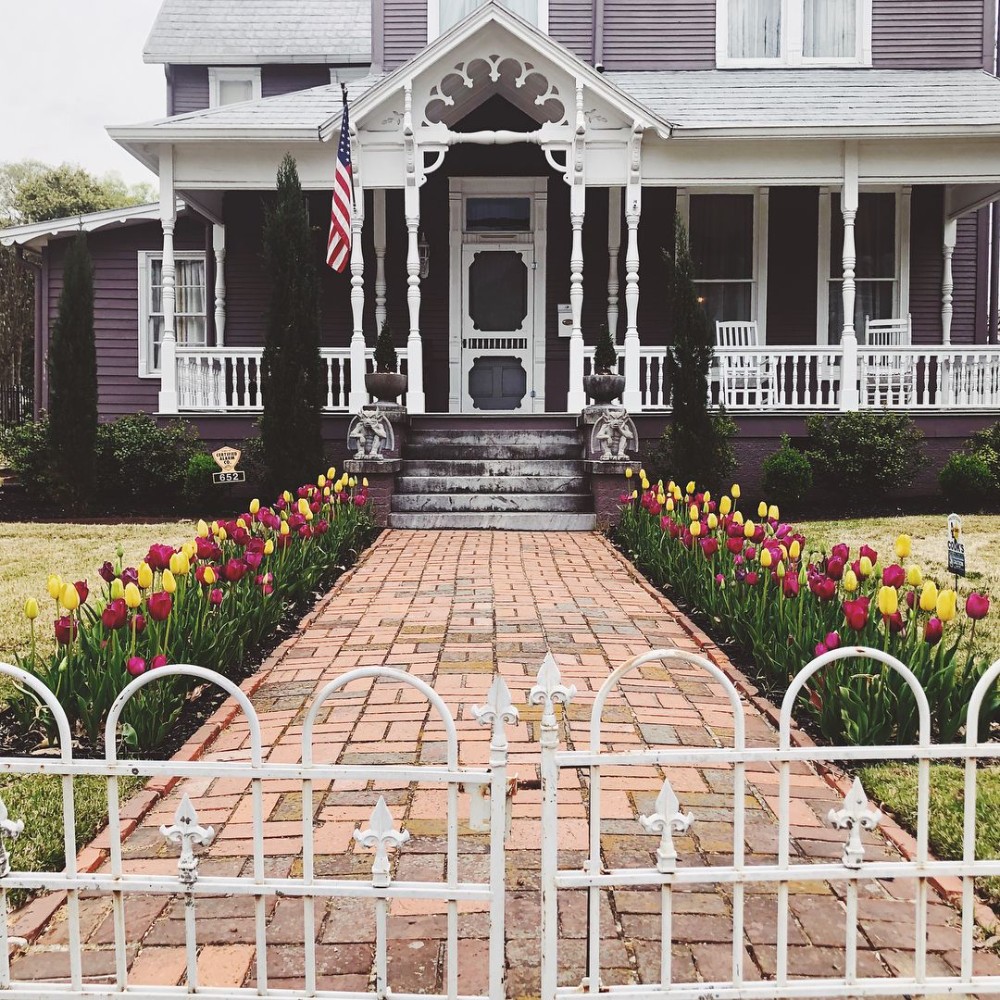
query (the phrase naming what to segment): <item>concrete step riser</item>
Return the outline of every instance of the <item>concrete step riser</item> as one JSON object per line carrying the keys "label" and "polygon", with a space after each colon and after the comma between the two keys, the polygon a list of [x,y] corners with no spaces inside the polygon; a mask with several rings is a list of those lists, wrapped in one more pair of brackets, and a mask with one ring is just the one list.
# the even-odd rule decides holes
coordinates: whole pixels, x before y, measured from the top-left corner
{"label": "concrete step riser", "polygon": [[509,513],[528,512],[547,513],[588,513],[592,511],[592,497],[588,494],[484,494],[395,494],[392,499],[392,512],[397,513],[410,513],[431,514],[451,512],[486,512]]}
{"label": "concrete step riser", "polygon": [[556,442],[539,441],[512,443],[485,441],[478,444],[427,443],[407,441],[402,455],[405,460],[428,459],[472,460],[481,459],[532,460],[582,460],[583,454],[581,444],[566,445]]}
{"label": "concrete step riser", "polygon": [[401,494],[433,494],[532,493],[563,494],[586,493],[588,487],[584,476],[567,476],[563,477],[539,475],[529,476],[410,476],[404,474],[397,480],[396,491]]}
{"label": "concrete step riser", "polygon": [[550,443],[567,447],[579,445],[581,438],[577,430],[519,430],[484,428],[480,430],[424,430],[412,429],[408,437],[408,441],[433,446],[456,446],[471,445],[482,449],[488,447],[492,444],[511,445]]}
{"label": "concrete step riser", "polygon": [[389,515],[389,526],[396,529],[415,530],[481,529],[535,531],[593,531],[597,527],[595,514],[563,513],[474,513],[453,512],[431,514],[393,513]]}
{"label": "concrete step riser", "polygon": [[403,460],[400,477],[514,477],[537,476],[565,478],[584,476],[583,462],[570,460],[485,458],[443,460],[439,457],[433,459]]}

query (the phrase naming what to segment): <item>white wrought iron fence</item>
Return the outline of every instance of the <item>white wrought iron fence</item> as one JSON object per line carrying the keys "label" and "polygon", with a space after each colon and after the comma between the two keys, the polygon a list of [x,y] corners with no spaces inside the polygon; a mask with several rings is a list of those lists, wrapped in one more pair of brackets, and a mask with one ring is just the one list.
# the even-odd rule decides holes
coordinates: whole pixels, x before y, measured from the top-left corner
{"label": "white wrought iron fence", "polygon": [[[902,663],[879,650],[845,647],[812,660],[792,681],[782,703],[777,747],[748,747],[739,694],[727,676],[710,660],[682,650],[656,650],[634,658],[609,676],[594,699],[587,750],[560,750],[556,705],[569,705],[577,691],[563,684],[554,660],[548,657],[528,698],[543,708],[540,730],[542,793],[542,897],[541,1000],[598,993],[634,1000],[885,996],[1000,995],[1000,975],[977,975],[973,963],[975,878],[1000,875],[1000,860],[975,858],[977,763],[1000,757],[997,744],[977,742],[978,720],[984,695],[1000,676],[1000,660],[981,679],[968,706],[966,745],[932,745],[928,700],[914,674]],[[918,811],[915,858],[866,860],[862,832],[874,830],[880,819],[857,781],[841,807],[829,810],[828,823],[845,836],[840,861],[793,861],[790,853],[792,801],[790,791],[792,769],[821,762],[874,760],[917,761]],[[698,809],[685,811],[682,798],[665,776],[652,812],[639,818],[635,830],[660,835],[654,867],[608,868],[602,858],[602,773],[609,770],[617,776],[644,768],[676,769],[689,766],[727,770],[731,775],[731,858],[717,865],[703,863],[699,857],[684,857],[674,839],[699,824]],[[842,747],[792,747],[790,714],[805,684],[830,664],[847,659],[871,661],[899,674],[914,695],[919,711],[919,738],[917,746]],[[605,750],[602,715],[607,701],[623,679],[649,665],[672,662],[699,668],[724,693],[732,712],[732,747],[677,745],[630,750]],[[602,982],[602,892],[643,888],[659,892],[659,975],[656,983],[612,985]],[[675,897],[697,886],[732,895],[732,946],[729,975],[709,983],[676,976],[672,961]],[[912,948],[912,975],[861,975],[858,958],[859,890],[873,880],[915,880],[914,937],[898,946]],[[802,975],[789,967],[789,896],[791,887],[819,881],[839,888],[846,902],[841,975]],[[956,861],[931,860],[929,853],[930,761],[956,761],[965,767],[964,834],[963,857]],[[948,977],[928,965],[928,882],[951,875],[962,879],[961,970]],[[778,767],[777,833],[772,862],[745,856],[747,771],[763,766]],[[589,849],[581,868],[559,867],[559,821],[557,804],[562,772],[577,770],[587,776],[589,791]],[[772,893],[776,895],[775,975],[765,981],[748,979],[744,953],[747,893]],[[558,926],[559,894],[567,890],[585,891],[588,903],[585,975],[579,985],[559,986],[561,939]]]}
{"label": "white wrought iron fence", "polygon": [[[55,696],[41,682],[16,667],[0,663],[0,674],[34,693],[55,717],[61,747],[58,759],[0,757],[0,775],[46,774],[61,777],[66,868],[62,871],[20,871],[12,869],[8,847],[13,840],[31,833],[34,816],[10,817],[0,800],[0,914],[7,914],[8,893],[16,889],[65,893],[69,970],[67,981],[13,980],[7,921],[0,918],[0,993],[16,998],[103,997],[127,996],[147,1000],[202,996],[377,998],[475,1000],[458,989],[459,906],[464,903],[487,903],[490,917],[488,991],[479,1000],[502,1000],[504,993],[504,843],[508,804],[506,727],[519,721],[506,684],[497,676],[484,706],[472,710],[481,724],[491,726],[489,767],[460,767],[457,726],[446,704],[423,680],[403,671],[385,667],[357,668],[327,683],[312,701],[302,725],[301,764],[266,761],[260,721],[246,693],[217,673],[197,666],[168,666],[133,679],[114,703],[105,728],[106,752],[104,760],[74,759],[69,723]],[[399,827],[381,795],[365,828],[354,831],[354,840],[374,852],[370,878],[334,877],[317,872],[314,821],[316,795],[334,781],[417,782],[446,790],[446,839],[443,880],[402,880],[393,877],[389,856],[411,840],[409,832]],[[131,872],[123,857],[119,781],[134,776],[167,776],[199,782],[230,778],[249,783],[252,802],[252,872],[242,877],[198,870],[217,832],[199,819],[195,804],[185,792],[171,823],[161,826],[160,835],[178,850],[177,875]],[[119,760],[115,738],[122,712],[141,689],[180,675],[218,686],[239,704],[249,730],[249,761]],[[416,689],[438,714],[445,738],[445,764],[333,764],[316,762],[313,751],[314,730],[322,709],[354,684],[380,681]],[[369,900],[374,908],[373,988],[367,992],[317,989],[317,906],[348,899]],[[445,993],[429,995],[413,983],[391,981],[387,956],[389,907],[394,900],[435,901],[446,911]],[[199,986],[199,904],[214,896],[252,900],[255,939],[253,986],[223,988]],[[183,899],[185,962],[183,983],[149,986],[130,983],[130,968],[138,942],[129,939],[129,903],[149,896]],[[265,840],[264,788],[276,781],[301,792],[302,854],[301,873],[281,877],[268,873]],[[95,873],[78,871],[72,780],[83,774],[107,779],[109,864]],[[268,986],[269,904],[284,899],[302,901],[302,975],[304,991]],[[83,973],[80,894],[109,895],[113,905],[114,971],[106,977]],[[487,882],[459,877],[459,790],[471,793],[469,826],[489,834],[489,873]]]}

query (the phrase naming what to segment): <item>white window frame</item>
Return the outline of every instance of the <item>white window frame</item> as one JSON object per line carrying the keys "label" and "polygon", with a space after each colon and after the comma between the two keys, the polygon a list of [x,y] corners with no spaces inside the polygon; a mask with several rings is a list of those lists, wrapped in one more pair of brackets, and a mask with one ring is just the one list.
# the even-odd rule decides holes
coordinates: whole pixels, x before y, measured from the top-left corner
{"label": "white window frame", "polygon": [[[895,195],[895,265],[893,309],[895,317],[906,317],[910,311],[911,200],[912,190],[911,186],[877,187],[860,187],[859,193],[890,193]],[[842,278],[832,278],[831,241],[833,223],[832,208],[834,193],[842,194],[840,188],[820,188],[819,201],[817,292],[817,346],[829,346],[829,333],[831,290],[835,282],[842,282]],[[863,342],[865,330],[856,330],[859,345]]]}
{"label": "white window frame", "polygon": [[[441,3],[448,0],[428,0],[427,7],[427,40],[429,44],[441,35],[440,23]],[[549,14],[549,0],[538,0],[538,21],[536,25],[541,32],[548,34]]]}
{"label": "white window frame", "polygon": [[221,82],[250,82],[252,89],[252,95],[251,100],[260,100],[262,96],[261,67],[209,67],[209,107],[214,108],[222,106],[220,100]]}
{"label": "white window frame", "polygon": [[803,0],[781,0],[781,51],[777,58],[742,58],[729,56],[729,0],[716,0],[717,6],[716,29],[716,68],[848,67],[855,66],[868,67],[872,65],[872,0],[857,0],[857,35],[856,56],[843,58],[818,57],[806,57],[803,53],[803,37],[804,11]]}
{"label": "white window frame", "polygon": [[335,85],[345,82],[350,83],[350,81],[363,78],[371,74],[371,70],[369,64],[360,64],[351,66],[336,66],[330,67],[330,81],[331,85]]}
{"label": "white window frame", "polygon": [[754,199],[753,218],[754,222],[751,291],[751,320],[757,323],[759,344],[767,344],[767,310],[769,199],[769,187],[758,187],[750,189],[737,187],[709,187],[705,188],[681,188],[677,189],[676,211],[688,233],[690,228],[690,197],[704,195],[752,195]]}
{"label": "white window frame", "polygon": [[[162,250],[138,251],[138,377],[146,379],[161,379],[161,369],[152,369],[152,342],[150,336],[150,318],[152,263],[157,260],[162,260],[163,255]],[[210,346],[209,341],[210,302],[208,280],[209,279],[207,253],[203,251],[175,251],[175,262],[190,261],[201,261],[205,268],[205,293],[204,297],[205,311],[206,346]]]}

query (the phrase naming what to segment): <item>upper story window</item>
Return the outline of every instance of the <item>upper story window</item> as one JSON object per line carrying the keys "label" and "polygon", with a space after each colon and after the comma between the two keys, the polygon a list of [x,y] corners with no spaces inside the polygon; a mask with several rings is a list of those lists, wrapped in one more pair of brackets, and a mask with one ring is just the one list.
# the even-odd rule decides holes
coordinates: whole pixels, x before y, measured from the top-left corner
{"label": "upper story window", "polygon": [[259,67],[225,67],[221,68],[211,67],[209,71],[209,91],[210,107],[219,107],[231,104],[260,99],[262,95],[261,84],[261,71]]}
{"label": "upper story window", "polygon": [[717,0],[717,63],[720,67],[829,66],[871,65],[871,0]]}
{"label": "upper story window", "polygon": [[[488,0],[428,0],[428,41],[433,40],[474,11],[485,4]],[[548,0],[500,0],[501,4],[520,16],[536,25],[544,31],[548,30]]]}

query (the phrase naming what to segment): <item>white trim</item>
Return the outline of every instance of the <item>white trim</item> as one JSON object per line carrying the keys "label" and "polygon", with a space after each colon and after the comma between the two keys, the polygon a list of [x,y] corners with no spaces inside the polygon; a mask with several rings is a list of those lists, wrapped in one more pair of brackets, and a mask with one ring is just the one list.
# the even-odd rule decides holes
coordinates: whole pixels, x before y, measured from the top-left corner
{"label": "white trim", "polygon": [[716,68],[767,68],[800,67],[830,68],[843,67],[870,67],[872,63],[872,0],[856,0],[856,56],[847,58],[807,57],[803,55],[803,0],[781,0],[781,52],[777,58],[746,58],[730,57],[728,52],[729,38],[728,25],[730,0],[716,0]]}
{"label": "white trim", "polygon": [[[252,94],[250,101],[262,100],[261,68],[257,66],[251,67],[217,67],[213,66],[208,69],[209,77],[209,109],[229,106],[221,102],[221,91],[220,84],[224,82],[239,82],[251,84]],[[229,102],[234,104],[243,102]]]}
{"label": "white trim", "polygon": [[[151,344],[149,336],[151,263],[155,260],[162,260],[163,254],[162,249],[137,251],[138,275],[138,365],[137,374],[140,379],[161,379],[161,369],[151,369],[149,357]],[[204,294],[206,345],[190,345],[208,347],[209,305],[208,268],[206,251],[187,251],[181,250],[174,253],[175,262],[190,261],[196,260],[203,262],[206,285]],[[177,344],[182,347],[187,345]]]}
{"label": "white trim", "polygon": [[[442,35],[440,27],[441,0],[427,0],[427,43],[430,44]],[[539,30],[547,34],[549,21],[549,0],[537,0],[537,15],[538,19],[535,25]],[[485,6],[490,0],[481,0],[481,6]]]}

